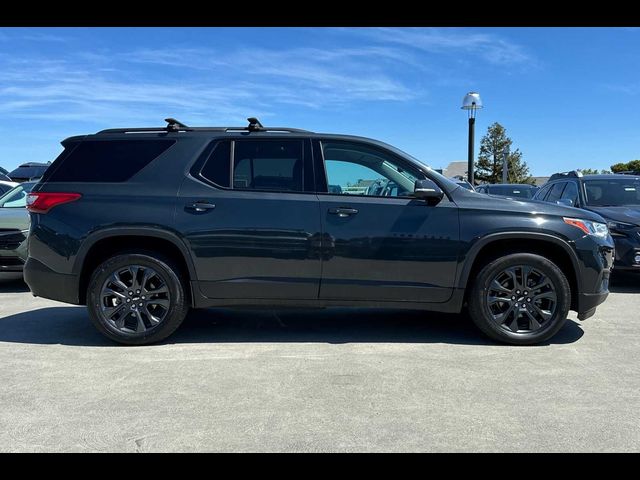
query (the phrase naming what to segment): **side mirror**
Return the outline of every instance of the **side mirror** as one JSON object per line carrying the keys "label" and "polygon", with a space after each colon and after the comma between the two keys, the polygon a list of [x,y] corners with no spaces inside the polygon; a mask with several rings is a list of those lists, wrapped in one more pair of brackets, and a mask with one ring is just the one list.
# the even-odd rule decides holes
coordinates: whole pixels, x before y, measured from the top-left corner
{"label": "side mirror", "polygon": [[564,206],[574,207],[573,202],[571,199],[566,199],[560,199],[556,201],[556,204]]}
{"label": "side mirror", "polygon": [[441,201],[444,196],[444,193],[436,183],[429,179],[423,179],[421,180],[416,180],[414,187],[414,194],[415,198],[427,200],[431,204],[436,204]]}

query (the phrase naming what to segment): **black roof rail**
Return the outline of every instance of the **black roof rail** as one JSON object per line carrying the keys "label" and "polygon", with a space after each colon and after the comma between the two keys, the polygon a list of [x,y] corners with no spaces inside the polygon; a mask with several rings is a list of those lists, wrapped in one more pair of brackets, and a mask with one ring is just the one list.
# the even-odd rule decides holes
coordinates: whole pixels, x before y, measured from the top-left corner
{"label": "black roof rail", "polygon": [[640,170],[632,170],[628,171],[614,172],[615,174],[632,175],[640,175]]}
{"label": "black roof rail", "polygon": [[245,127],[189,127],[183,123],[173,118],[168,118],[164,120],[168,123],[166,127],[150,127],[128,128],[116,128],[101,130],[97,134],[128,133],[175,132],[222,132],[235,131],[258,132],[277,132],[300,133],[314,133],[307,130],[284,127],[264,127],[256,117],[248,117],[249,126]]}
{"label": "black roof rail", "polygon": [[551,181],[559,179],[570,178],[579,178],[583,177],[583,175],[580,171],[576,170],[571,171],[552,174],[548,181]]}

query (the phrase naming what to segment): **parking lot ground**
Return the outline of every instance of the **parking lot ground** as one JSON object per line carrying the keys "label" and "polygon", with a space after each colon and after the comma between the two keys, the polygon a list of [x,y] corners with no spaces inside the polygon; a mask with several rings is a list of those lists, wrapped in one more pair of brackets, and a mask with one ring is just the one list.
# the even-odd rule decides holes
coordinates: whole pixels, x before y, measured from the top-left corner
{"label": "parking lot ground", "polygon": [[611,295],[594,317],[579,323],[573,312],[562,331],[547,345],[528,347],[502,346],[484,338],[464,316],[381,310],[233,311],[222,309],[192,312],[179,331],[161,345],[122,348],[104,339],[90,323],[85,309],[33,297],[21,280],[0,278],[0,451],[551,451],[640,451],[640,275],[615,277]]}

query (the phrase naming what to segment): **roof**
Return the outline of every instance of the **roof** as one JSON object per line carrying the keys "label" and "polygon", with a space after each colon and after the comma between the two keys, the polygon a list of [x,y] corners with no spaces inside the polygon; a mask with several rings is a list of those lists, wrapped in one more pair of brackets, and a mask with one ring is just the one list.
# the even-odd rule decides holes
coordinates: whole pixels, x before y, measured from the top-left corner
{"label": "roof", "polygon": [[[616,179],[629,179],[640,180],[640,175],[636,176],[627,174],[596,174],[592,175],[585,175],[579,178],[584,181],[589,180],[595,180]],[[563,178],[557,178],[552,181],[561,180],[565,180],[568,178],[577,178],[575,177],[567,177]]]}
{"label": "roof", "polygon": [[26,163],[21,164],[16,168],[25,167],[38,167],[40,166],[47,167],[52,163],[50,162],[46,163],[38,162],[28,162]]}
{"label": "roof", "polygon": [[515,184],[513,183],[509,184],[505,184],[499,183],[501,184],[485,184],[480,186],[493,187],[515,187],[519,188],[524,187],[533,188],[537,188],[537,186],[529,184]]}

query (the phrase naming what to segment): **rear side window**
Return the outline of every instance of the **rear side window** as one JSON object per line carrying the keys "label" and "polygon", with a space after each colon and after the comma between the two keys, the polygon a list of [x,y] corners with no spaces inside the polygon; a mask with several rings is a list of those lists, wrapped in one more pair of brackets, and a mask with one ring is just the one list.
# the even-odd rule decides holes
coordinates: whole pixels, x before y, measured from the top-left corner
{"label": "rear side window", "polygon": [[251,140],[243,141],[235,141],[234,158],[233,183],[233,189],[246,190],[298,191],[303,191],[303,145],[301,140],[273,140],[255,141]]}
{"label": "rear side window", "polygon": [[231,181],[230,151],[231,153],[230,141],[221,141],[223,142],[212,143],[209,148],[211,153],[210,153],[204,165],[200,171],[199,175],[209,181],[221,187],[229,188]]}
{"label": "rear side window", "polygon": [[51,170],[50,174],[45,177],[46,181],[61,182],[122,182],[129,179],[174,144],[176,140],[158,139],[152,140],[90,141],[83,142],[68,153],[64,152]]}

